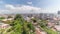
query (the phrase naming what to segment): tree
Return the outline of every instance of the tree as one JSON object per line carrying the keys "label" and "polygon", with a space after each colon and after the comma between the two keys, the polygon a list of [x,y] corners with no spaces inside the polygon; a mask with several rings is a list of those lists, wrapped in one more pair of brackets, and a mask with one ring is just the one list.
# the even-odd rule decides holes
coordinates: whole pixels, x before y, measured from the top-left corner
{"label": "tree", "polygon": [[58,32],[54,31],[51,29],[47,28],[46,23],[47,25],[46,21],[47,22],[46,20],[41,20],[39,24],[41,29],[45,31],[46,32],[48,33],[46,34],[58,34]]}
{"label": "tree", "polygon": [[12,16],[8,16],[7,18],[12,18]]}
{"label": "tree", "polygon": [[[14,18],[14,21],[10,24],[12,27],[9,32],[11,32],[11,34],[31,34],[32,33],[32,34],[34,33],[34,28],[32,24],[24,20],[23,17],[21,15],[17,14],[16,17]],[[32,29],[33,33],[31,32]],[[28,27],[29,26],[29,27]],[[11,32],[12,31],[12,32]]]}
{"label": "tree", "polygon": [[5,19],[5,17],[0,17],[0,20]]}

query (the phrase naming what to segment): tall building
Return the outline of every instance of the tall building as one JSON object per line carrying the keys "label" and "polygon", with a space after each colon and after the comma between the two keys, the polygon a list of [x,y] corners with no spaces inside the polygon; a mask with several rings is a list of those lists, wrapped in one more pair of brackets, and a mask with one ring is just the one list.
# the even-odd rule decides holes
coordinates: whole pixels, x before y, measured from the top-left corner
{"label": "tall building", "polygon": [[57,14],[58,16],[59,18],[60,16],[60,12],[59,10]]}
{"label": "tall building", "polygon": [[58,15],[60,15],[60,11],[58,11]]}

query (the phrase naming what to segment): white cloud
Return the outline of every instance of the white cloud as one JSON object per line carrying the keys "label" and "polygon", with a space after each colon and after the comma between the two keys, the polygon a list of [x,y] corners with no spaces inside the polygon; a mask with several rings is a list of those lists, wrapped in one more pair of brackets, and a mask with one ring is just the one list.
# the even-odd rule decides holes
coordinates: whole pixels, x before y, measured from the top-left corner
{"label": "white cloud", "polygon": [[[36,7],[24,5],[18,6],[7,4],[5,4],[5,9],[1,10],[0,9],[1,12],[0,13],[50,13],[54,13],[53,10],[48,9],[44,9]],[[52,11],[53,12],[51,12],[51,11]]]}
{"label": "white cloud", "polygon": [[9,5],[5,5],[6,10],[8,10],[10,12],[22,13],[39,13],[41,9],[42,8],[40,8],[29,6],[24,5],[20,6]]}
{"label": "white cloud", "polygon": [[5,8],[10,9],[15,9],[13,5],[11,5],[7,4],[6,6],[5,4]]}
{"label": "white cloud", "polygon": [[32,4],[32,2],[27,2],[27,4]]}

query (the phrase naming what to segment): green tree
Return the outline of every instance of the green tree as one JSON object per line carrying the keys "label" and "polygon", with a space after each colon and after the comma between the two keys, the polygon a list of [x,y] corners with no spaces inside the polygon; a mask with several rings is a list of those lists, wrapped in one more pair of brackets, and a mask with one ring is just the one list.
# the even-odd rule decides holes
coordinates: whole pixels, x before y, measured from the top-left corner
{"label": "green tree", "polygon": [[[18,14],[16,15],[16,17],[14,18],[14,21],[10,24],[12,27],[10,30],[7,31],[12,33],[11,34],[31,34],[32,33],[32,34],[34,33],[34,28],[32,24],[24,20],[22,16]],[[33,33],[31,32],[32,29]],[[28,27],[29,26],[29,27]],[[12,31],[12,32],[11,32]]]}
{"label": "green tree", "polygon": [[41,29],[45,31],[46,32],[48,33],[46,34],[58,34],[58,32],[51,30],[53,29],[47,28],[46,24],[47,25],[46,21],[47,22],[46,20],[41,20],[39,24]]}
{"label": "green tree", "polygon": [[11,18],[13,17],[9,15],[7,18]]}

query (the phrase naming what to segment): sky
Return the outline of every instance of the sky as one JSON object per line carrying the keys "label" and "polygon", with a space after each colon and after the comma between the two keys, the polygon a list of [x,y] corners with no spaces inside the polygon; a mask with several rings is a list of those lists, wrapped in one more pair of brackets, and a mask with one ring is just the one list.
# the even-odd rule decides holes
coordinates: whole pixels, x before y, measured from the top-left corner
{"label": "sky", "polygon": [[60,11],[60,0],[0,0],[0,14],[3,13],[8,13],[6,14],[13,13],[43,13],[41,12],[46,13],[57,13],[58,11],[59,9]]}

